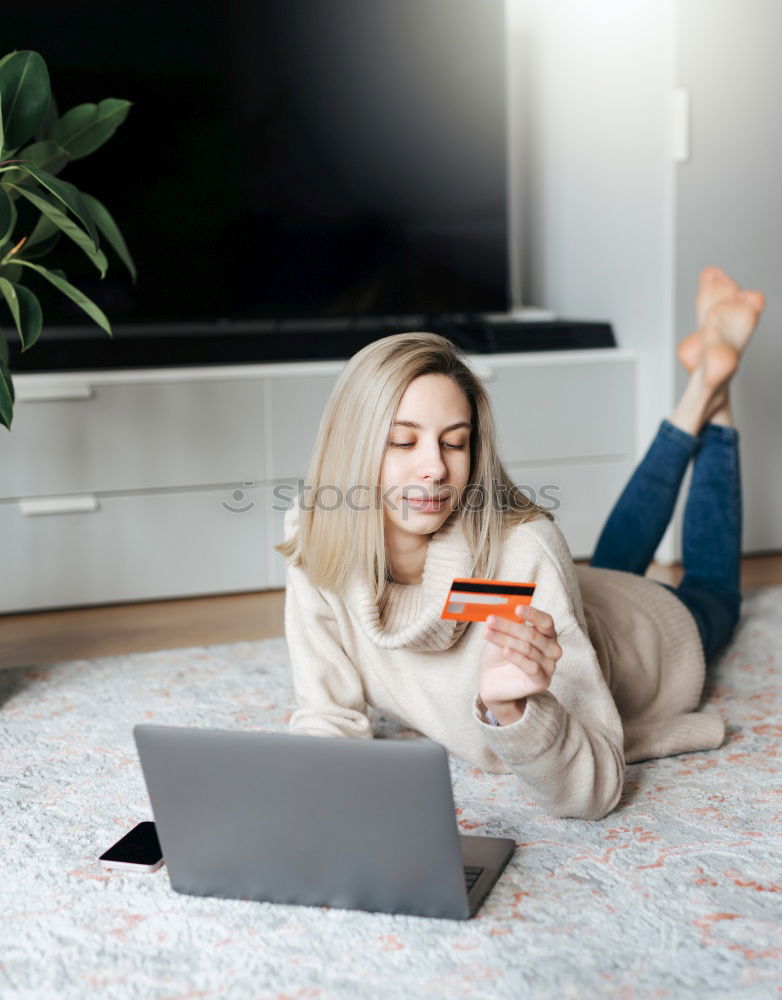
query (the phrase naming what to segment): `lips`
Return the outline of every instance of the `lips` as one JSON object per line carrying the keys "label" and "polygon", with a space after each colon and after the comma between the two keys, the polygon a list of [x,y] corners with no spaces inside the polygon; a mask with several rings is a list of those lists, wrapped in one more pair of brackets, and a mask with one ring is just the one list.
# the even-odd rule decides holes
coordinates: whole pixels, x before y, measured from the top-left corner
{"label": "lips", "polygon": [[410,496],[404,496],[403,498],[407,503],[408,509],[422,514],[429,513],[439,513],[444,507],[448,507],[448,495],[443,496],[421,498],[417,498]]}

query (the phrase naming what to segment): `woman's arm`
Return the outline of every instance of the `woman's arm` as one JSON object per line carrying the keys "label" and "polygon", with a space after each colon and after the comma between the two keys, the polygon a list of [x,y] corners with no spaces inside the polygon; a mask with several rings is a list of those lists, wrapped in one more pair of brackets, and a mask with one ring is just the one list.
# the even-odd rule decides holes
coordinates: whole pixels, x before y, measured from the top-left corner
{"label": "woman's arm", "polygon": [[[286,568],[285,631],[292,668],[293,685],[297,707],[291,716],[289,727],[292,732],[329,736],[340,736],[371,739],[373,735],[368,716],[362,681],[354,665],[345,652],[340,639],[338,626],[333,611],[321,591],[311,583],[304,568],[288,562]],[[298,502],[294,501],[284,515],[284,536],[287,540],[296,529],[299,517]]]}
{"label": "woman's arm", "polygon": [[290,719],[291,732],[372,739],[373,734],[368,716],[362,681],[354,665],[346,654],[341,644],[333,612],[320,591],[309,582],[303,569],[289,564],[286,573],[285,630],[292,667],[294,689],[297,706]]}
{"label": "woman's arm", "polygon": [[551,547],[532,530],[514,532],[513,544],[522,543],[518,554],[518,572],[513,578],[535,581],[536,587],[532,605],[552,616],[561,653],[547,690],[524,696],[524,680],[520,665],[520,694],[524,708],[522,716],[507,725],[490,725],[482,711],[480,694],[475,698],[474,717],[491,749],[507,764],[528,792],[548,812],[555,816],[600,819],[614,808],[621,796],[624,776],[623,730],[618,711],[603,677],[596,654],[586,632],[577,619],[570,590],[579,587],[574,573],[567,572],[573,563],[559,529],[550,526]]}

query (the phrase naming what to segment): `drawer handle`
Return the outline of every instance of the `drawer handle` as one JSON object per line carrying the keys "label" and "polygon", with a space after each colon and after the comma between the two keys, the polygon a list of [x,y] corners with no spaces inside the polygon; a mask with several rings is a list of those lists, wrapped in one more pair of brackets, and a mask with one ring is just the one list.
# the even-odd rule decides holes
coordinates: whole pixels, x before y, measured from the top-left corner
{"label": "drawer handle", "polygon": [[19,507],[23,515],[30,516],[48,514],[56,514],[94,511],[98,509],[97,498],[93,495],[81,495],[79,496],[71,496],[23,499],[19,500]]}
{"label": "drawer handle", "polygon": [[16,402],[52,401],[86,399],[91,398],[95,395],[93,388],[89,383],[58,383],[54,382],[34,385],[16,385]]}

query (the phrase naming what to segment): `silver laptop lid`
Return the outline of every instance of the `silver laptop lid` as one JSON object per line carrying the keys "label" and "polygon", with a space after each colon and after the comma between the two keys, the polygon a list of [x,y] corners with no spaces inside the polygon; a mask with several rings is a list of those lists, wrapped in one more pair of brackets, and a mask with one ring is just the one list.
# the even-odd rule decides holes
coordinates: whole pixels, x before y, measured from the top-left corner
{"label": "silver laptop lid", "polygon": [[469,912],[446,750],[430,740],[361,740],[293,734],[198,729],[141,724],[133,730],[172,889],[189,894],[465,919]]}

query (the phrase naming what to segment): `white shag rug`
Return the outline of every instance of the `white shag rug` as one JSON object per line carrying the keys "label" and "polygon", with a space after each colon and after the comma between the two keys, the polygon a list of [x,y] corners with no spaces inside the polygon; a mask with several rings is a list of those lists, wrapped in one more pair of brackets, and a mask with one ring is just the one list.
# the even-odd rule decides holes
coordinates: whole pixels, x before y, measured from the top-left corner
{"label": "white shag rug", "polygon": [[[0,815],[2,834],[0,930],[0,996],[4,1000],[103,997],[179,1000],[232,996],[260,1000],[352,1000],[356,998],[566,998],[782,997],[782,586],[747,591],[737,634],[712,669],[704,696],[726,721],[727,735],[722,748],[627,766],[624,798],[611,814],[599,822],[550,817],[527,798],[512,776],[486,774],[451,756],[456,815],[463,831],[513,837],[519,848],[476,918],[465,922],[185,896],[171,890],[165,867],[153,874],[108,873],[99,866],[96,856],[139,821],[152,818],[131,732],[135,723],[285,731],[294,706],[285,639],[111,657],[0,671]],[[396,738],[419,736],[374,714],[377,735]]]}

